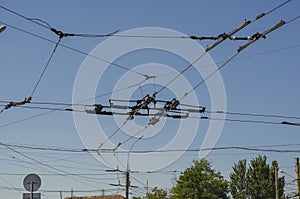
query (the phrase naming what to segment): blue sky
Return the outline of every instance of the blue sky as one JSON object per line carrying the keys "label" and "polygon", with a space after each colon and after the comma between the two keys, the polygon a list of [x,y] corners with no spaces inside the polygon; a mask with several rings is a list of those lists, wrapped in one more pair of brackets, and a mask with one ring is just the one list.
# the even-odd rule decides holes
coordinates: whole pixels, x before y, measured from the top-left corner
{"label": "blue sky", "polygon": [[[238,26],[246,19],[253,20],[259,13],[266,12],[284,2],[262,1],[257,2],[232,0],[228,1],[154,1],[150,2],[134,1],[110,1],[64,2],[12,1],[2,2],[1,5],[30,18],[40,18],[56,28],[65,32],[103,34],[117,30],[126,31],[137,28],[152,27],[168,28],[187,35],[216,36],[224,32],[228,32]],[[299,94],[298,90],[299,80],[299,19],[269,34],[266,39],[261,39],[241,53],[220,72],[226,92],[227,100],[227,111],[232,112],[282,115],[299,117]],[[124,183],[124,174],[108,173],[104,171],[107,167],[103,165],[88,153],[73,153],[20,148],[8,148],[2,145],[0,149],[0,194],[9,198],[21,197],[22,180],[28,172],[41,174],[43,198],[59,198],[59,191],[74,190],[90,190],[115,189],[108,193],[125,193],[122,189],[117,190],[108,183]],[[1,74],[0,82],[1,101],[20,101],[29,96],[54,47],[54,44],[8,27],[0,34]],[[6,144],[19,144],[36,147],[79,149],[85,148],[78,135],[71,112],[57,111],[20,122],[10,123],[47,112],[47,110],[26,109],[21,107],[9,109],[0,114],[0,142]],[[287,149],[294,150],[299,148],[299,127],[283,125],[248,123],[225,121],[225,125],[215,147],[238,146],[264,146],[273,149]],[[72,103],[72,92],[77,73],[86,56],[63,47],[59,46],[34,94],[32,102],[51,102]],[[237,150],[212,151],[206,158],[227,178],[234,163],[242,159],[251,159],[260,154],[267,155],[269,161],[277,160],[281,169],[294,176],[294,159],[299,153],[256,152]],[[169,188],[180,173],[171,171],[181,171],[192,165],[192,160],[198,158],[198,153],[185,152],[183,156],[169,166],[153,173],[146,173],[144,166],[134,167],[141,164],[134,159],[129,163],[141,173],[133,173],[132,184],[143,188],[148,180],[150,186]],[[114,62],[128,68],[149,63],[160,63],[180,71],[189,63],[173,54],[150,49],[129,53],[119,58]],[[236,36],[246,36],[269,29],[281,20],[289,20],[299,15],[300,2],[294,0],[241,31]],[[57,36],[50,31],[2,9],[0,13],[0,24],[5,23],[39,35],[54,41],[58,40]],[[138,141],[133,147],[137,150],[154,150],[162,146],[174,137],[173,132],[179,126],[179,121],[167,119],[166,126],[162,132],[151,138]],[[209,53],[218,67],[234,54],[240,45],[247,41],[225,41]],[[90,38],[68,37],[62,39],[61,43],[87,53],[91,51],[107,38]],[[126,71],[111,65],[97,87],[97,96],[112,89],[116,82]],[[200,148],[210,121],[201,120],[199,129],[190,149]],[[204,84],[195,90],[199,103],[210,110],[211,104],[207,88]],[[270,121],[279,123],[286,120],[300,123],[297,119],[272,118],[226,115],[229,119]],[[112,133],[117,127],[111,117],[97,116],[99,122],[108,134]],[[155,82],[151,82],[141,88],[137,88],[132,98],[135,99],[153,91]],[[202,80],[200,75],[195,74],[191,70],[182,75],[189,80],[191,85],[195,85]],[[104,154],[105,158],[115,160],[118,156],[126,166],[125,155]],[[167,88],[159,99],[172,100],[172,92]],[[171,152],[160,154],[155,161],[176,155]],[[121,132],[111,140],[116,143],[125,137]],[[97,99],[95,103],[108,104],[109,97]],[[97,196],[101,191],[86,193],[74,192],[78,195],[88,194]],[[198,41],[204,48],[214,41]],[[135,118],[137,123],[144,124],[148,119]],[[165,71],[158,68],[152,73],[161,74]],[[133,142],[124,147],[128,150]],[[99,67],[103,67],[103,63],[99,60]],[[287,182],[294,180],[286,176]],[[137,194],[141,190],[132,190]],[[136,76],[132,75],[133,84]],[[196,121],[189,117],[188,121]],[[289,145],[284,147],[276,145]],[[183,87],[182,93],[186,92]]]}

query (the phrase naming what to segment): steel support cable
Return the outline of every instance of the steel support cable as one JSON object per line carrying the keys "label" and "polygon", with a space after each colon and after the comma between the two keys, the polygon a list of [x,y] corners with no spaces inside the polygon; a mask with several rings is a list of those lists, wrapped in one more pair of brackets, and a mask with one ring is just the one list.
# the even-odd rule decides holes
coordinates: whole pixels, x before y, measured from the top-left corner
{"label": "steel support cable", "polygon": [[210,74],[206,77],[200,82],[189,91],[184,94],[183,97],[180,98],[180,101],[186,97],[198,87],[204,83],[216,73],[222,69],[224,67],[237,56],[240,52],[235,53],[232,57],[231,57],[227,60],[220,66]]}
{"label": "steel support cable", "polygon": [[[115,130],[104,142],[99,145],[98,150],[98,152],[107,141],[108,141],[120,131],[122,127],[126,125],[126,123],[130,120],[130,116],[129,116],[122,125]],[[142,84],[143,82],[147,80],[146,78],[145,80],[144,80],[140,83],[138,85]],[[116,90],[118,91],[121,89]],[[134,85],[132,86],[137,86],[135,85]],[[116,148],[118,147],[117,145]],[[130,87],[132,87],[131,85]]]}
{"label": "steel support cable", "polygon": [[[244,28],[251,23],[253,23],[265,16],[273,12],[286,4],[292,0],[289,0],[284,3],[274,8],[266,13],[263,13],[259,15],[253,20],[251,21],[247,20],[242,24],[238,27],[234,29],[227,34],[225,34],[213,44],[212,45],[207,47],[205,51],[196,61],[191,64],[190,64],[181,72],[176,76],[157,92],[156,91],[155,96],[165,89],[167,85],[171,83],[177,78],[184,72],[190,68],[194,64],[202,58],[202,56],[230,37],[236,33]],[[195,89],[206,81],[225,66],[232,60],[244,49],[256,41],[261,38],[265,38],[266,35],[277,28],[284,24],[285,23],[281,24],[279,23],[272,28],[261,34],[257,33],[251,37],[253,37],[253,39],[251,40],[246,44],[238,49],[237,53],[235,54],[230,58],[226,61],[208,76],[188,92],[184,94],[184,95],[180,100],[180,101],[188,95]],[[158,116],[154,116],[149,120],[158,121],[163,116],[159,115]]]}
{"label": "steel support cable", "polygon": [[[67,174],[69,174],[73,176],[74,177],[80,178],[83,179],[90,181],[94,179],[90,179],[89,177],[77,175],[63,170],[61,169],[56,168],[42,162],[30,157],[31,156],[28,156],[16,150],[9,146],[3,145],[6,147],[10,150],[26,158],[43,166],[51,169],[52,170],[60,172]],[[86,185],[92,186],[93,185],[87,184],[87,183],[77,179],[71,178],[74,180],[78,182],[82,183]]]}
{"label": "steel support cable", "polygon": [[64,37],[73,36],[80,37],[95,38],[104,37],[108,37],[113,35],[120,31],[119,30],[106,34],[95,34],[77,33],[64,33],[61,31],[59,31],[54,28],[47,22],[41,19],[37,18],[30,18],[23,15],[17,12],[0,5],[0,8],[18,16],[22,18],[38,25],[44,28],[48,29],[57,34],[61,34]]}
{"label": "steel support cable", "polygon": [[[250,21],[247,21],[239,27],[232,31],[228,34],[225,34],[228,36],[222,38],[214,44],[206,49],[206,53],[207,52],[223,41],[227,38],[240,30],[246,26],[250,23]],[[266,13],[263,13],[256,17],[256,19],[252,21],[253,23],[254,22],[259,19],[266,15],[267,15],[279,8],[291,1],[292,0],[289,0]],[[179,76],[184,72],[187,70],[202,57],[201,55],[195,62],[191,64],[187,67],[179,74],[168,83],[167,84],[167,85],[158,91],[158,93],[160,92],[167,86],[175,80]],[[55,30],[54,28],[50,28],[50,29],[58,35],[60,36],[60,40],[62,37],[69,36],[75,36],[75,34],[65,34],[60,31]],[[13,13],[16,14],[28,20],[35,22],[35,21],[17,13]],[[32,93],[33,94],[43,74],[45,70],[44,68],[44,70],[38,81],[38,82]],[[39,20],[47,24],[47,28],[49,28],[49,24],[41,20]],[[108,34],[110,36],[114,34],[116,32]],[[7,9],[5,10],[7,10],[11,12],[11,10]],[[56,44],[56,48],[57,46],[59,44]],[[38,20],[40,19],[36,19],[34,20]],[[41,25],[40,23],[37,24]],[[2,8],[6,9],[3,7],[2,7]],[[3,111],[2,109],[1,113]],[[45,69],[47,66],[46,64],[46,66]]]}
{"label": "steel support cable", "polygon": [[265,114],[257,113],[259,114],[255,113],[247,113],[235,112],[231,112],[225,111],[227,112],[221,111],[206,111],[207,113],[222,114],[229,115],[246,116],[258,117],[275,118],[291,119],[295,119],[299,120],[300,118],[300,117],[292,116],[277,115],[273,114]]}
{"label": "steel support cable", "polygon": [[[274,118],[289,119],[293,119],[300,120],[300,117],[295,116],[291,116],[274,114],[252,113],[235,112],[225,111],[227,112],[221,111],[211,111],[207,110],[203,111],[203,107],[202,106],[198,106],[185,104],[179,104],[182,106],[191,107],[197,109],[187,109],[181,108],[170,111],[171,112],[175,111],[176,114],[178,110],[179,112],[184,111],[191,113],[197,113],[204,112],[212,114],[222,114],[229,115],[244,116],[257,117]],[[86,113],[86,111],[80,110],[71,109],[63,108],[41,107],[35,106],[18,106],[18,108],[33,109],[47,110],[58,111],[62,111],[71,112],[69,111],[77,112]],[[44,104],[49,105],[47,104],[56,105],[74,106],[74,104],[61,103],[35,102],[31,102],[31,104]],[[114,106],[104,106],[108,108],[119,109],[124,110],[123,105],[121,109],[118,105]],[[77,104],[75,106],[93,106],[95,105]],[[161,108],[149,108],[149,110],[158,110]],[[126,105],[126,109],[132,109],[132,107]],[[115,100],[120,101],[127,102],[131,100]],[[130,113],[123,113],[126,115],[130,115]],[[114,134],[109,137],[110,140]],[[118,115],[118,112],[113,113],[117,115]],[[8,102],[6,101],[0,101],[1,102]],[[145,116],[143,115],[136,115],[139,116]],[[150,116],[155,114],[149,114]],[[119,131],[121,129],[119,129],[115,131]]]}
{"label": "steel support cable", "polygon": [[[17,124],[21,122],[36,118],[41,116],[49,114],[54,112],[57,110],[51,109],[53,110],[49,109],[51,110],[49,111],[35,115],[30,116],[22,119],[16,120],[15,121],[0,125],[0,129],[1,128]],[[104,97],[113,93],[119,92],[133,87],[138,85],[147,80],[143,80],[142,82],[137,84],[131,85],[127,87],[122,88],[115,91],[112,91],[108,93],[95,97],[98,98]],[[66,108],[73,105],[74,104],[61,104],[65,106],[61,108]],[[59,103],[46,102],[46,103],[55,105]],[[84,101],[88,101],[92,99],[86,99],[88,100],[84,100]],[[44,104],[45,103],[41,102],[39,103]],[[35,102],[30,102],[34,104]],[[19,106],[17,107],[21,107],[23,106]],[[65,109],[64,111],[66,111]],[[37,102],[38,103],[40,102]]]}
{"label": "steel support cable", "polygon": [[12,101],[7,104],[0,112],[1,113],[6,110],[12,107],[15,107],[23,105],[31,102],[33,95],[35,92],[37,88],[49,65],[53,57],[60,42],[62,38],[63,37],[59,37],[59,39],[56,44],[50,55],[50,56],[45,66],[36,83],[32,91],[31,95],[27,98],[25,98],[25,100],[21,102],[16,102]]}
{"label": "steel support cable", "polygon": [[50,30],[51,27],[50,26],[48,23],[40,19],[34,18],[29,18],[23,15],[12,10],[0,5],[0,8],[9,12],[18,16],[22,18],[38,25],[42,27]]}
{"label": "steel support cable", "polygon": [[46,70],[48,67],[56,51],[57,47],[58,47],[60,42],[62,41],[60,40],[64,37],[59,37],[58,41],[56,42],[55,46],[52,51],[48,60],[44,68],[37,81],[34,87],[30,96],[32,98],[40,82],[46,71]]}
{"label": "steel support cable", "polygon": [[[273,49],[266,51],[261,52],[250,55],[240,56],[232,60],[231,62],[240,60],[244,59],[248,59],[254,57],[262,55],[270,54],[294,48],[299,48],[300,46],[300,44],[295,44],[297,45],[293,45],[285,47]],[[158,78],[173,75],[178,73],[176,72],[168,72],[160,75],[155,76],[155,78]],[[204,65],[199,66],[201,67],[206,67],[213,66],[213,64],[208,64]],[[216,61],[215,64],[223,64],[226,60],[224,61]],[[197,68],[199,68],[198,66]]]}
{"label": "steel support cable", "polygon": [[[267,152],[286,153],[299,153],[300,151],[299,149],[294,149],[296,150],[290,149],[272,149],[268,148],[273,146],[264,146],[266,147],[261,146],[257,147],[253,146],[226,146],[224,147],[218,147],[206,148],[186,149],[175,149],[155,150],[132,150],[131,153],[141,154],[142,153],[150,153],[154,152],[159,153],[181,152],[191,152],[208,151],[236,150],[254,151],[263,152]],[[128,153],[128,151],[120,151],[117,153]],[[107,153],[111,153],[113,152],[107,151],[105,152]]]}
{"label": "steel support cable", "polygon": [[[138,75],[140,75],[146,78],[150,76],[147,75],[128,68],[119,64],[117,64],[113,62],[107,60],[103,58],[97,57],[99,56],[90,55],[90,54],[83,51],[77,49],[61,43],[58,45],[61,46],[74,52],[76,52],[83,55],[87,56],[100,61],[103,62],[110,64],[116,67],[121,68],[130,72],[134,73]],[[52,43],[56,43],[56,42],[52,40],[31,32],[25,30],[9,24],[2,21],[0,21],[0,22],[8,27],[12,28],[19,31],[27,34],[38,38],[45,41]]]}
{"label": "steel support cable", "polygon": [[[264,148],[268,148],[277,147],[275,148],[282,147],[295,147],[300,145],[300,143],[291,143],[289,144],[283,144],[263,145],[254,145],[244,147],[246,148],[254,148],[260,150],[258,149]],[[241,146],[227,146],[225,147],[218,147],[203,149],[189,149],[189,151],[194,152],[192,151],[207,150],[215,150],[228,149],[237,148]],[[5,147],[8,146],[12,148],[21,148],[28,149],[27,145],[23,146],[21,145],[23,144],[12,144],[0,143],[0,145],[5,146]],[[46,146],[43,147],[43,149],[50,151],[57,151],[57,150],[58,148],[60,152],[62,150],[58,147],[54,148],[56,147],[50,146],[52,147]],[[162,150],[157,152],[179,151],[183,151],[187,149],[173,149],[171,150]],[[142,150],[136,151],[138,150],[133,150],[130,152],[135,153],[142,153],[147,151],[149,150]],[[41,150],[41,148],[40,146],[35,147],[34,145],[33,147],[32,145],[31,150]],[[103,150],[103,153],[115,153],[115,151],[111,150]],[[65,151],[66,152],[72,152],[73,149],[70,149],[66,148]],[[76,151],[86,152],[85,150],[79,149],[74,149]],[[128,151],[120,151],[117,153],[128,153]],[[153,152],[155,151],[151,151],[149,152]],[[96,151],[96,148],[95,150],[92,151]]]}
{"label": "steel support cable", "polygon": [[[178,74],[165,85],[160,90],[156,92],[154,91],[153,95],[154,99],[158,93],[159,94],[161,92],[169,85],[174,81],[187,70],[200,60],[202,57],[206,55],[206,53],[215,47],[226,39],[231,37],[231,36],[239,31],[248,25],[248,24],[253,23],[264,16],[268,15],[269,14],[278,9],[286,4],[292,0],[289,0],[285,2],[274,8],[266,13],[263,13],[257,16],[254,20],[250,21],[246,21],[241,25],[230,32],[225,36],[221,37],[219,37],[220,39],[214,44],[206,49],[206,52],[201,55],[193,62],[186,67]],[[160,38],[156,36],[150,37],[149,35],[149,38]],[[236,55],[229,60],[230,62]],[[256,38],[252,36],[253,37],[252,40],[254,40]],[[122,36],[120,35],[113,35],[116,36]],[[212,74],[213,76],[217,71]],[[130,37],[135,37],[133,36],[127,36]],[[138,37],[142,37],[144,36],[140,36]],[[225,63],[224,66],[226,63],[225,61]]]}
{"label": "steel support cable", "polygon": [[[184,94],[180,99],[178,102],[185,98],[186,97],[198,87],[204,83],[216,73],[226,66],[229,62],[233,60],[238,54],[251,45],[255,42],[262,38],[265,38],[266,35],[277,29],[286,24],[286,22],[282,20],[281,21],[269,29],[265,31],[262,33],[257,33],[255,39],[252,40],[248,42],[244,45],[239,47],[239,48],[235,54],[231,57],[215,70],[201,81],[189,91]],[[168,110],[164,110],[162,109],[157,115],[152,117],[149,122],[153,124],[152,125],[156,124],[160,119]],[[300,126],[300,124],[292,123],[284,121],[285,122],[279,123],[282,124]],[[291,23],[293,21],[294,21],[300,17],[297,17],[293,19],[288,21],[288,23]],[[172,110],[172,106],[174,108],[179,104],[177,102],[175,107],[172,103],[170,106],[171,106],[170,110]]]}
{"label": "steel support cable", "polygon": [[[114,136],[120,131],[123,126],[125,126],[128,121],[132,118],[133,118],[133,115],[132,114],[134,114],[135,115],[137,110],[140,110],[144,105],[143,103],[140,108],[139,106],[139,108],[134,111],[136,112],[131,114],[131,115],[128,116],[128,117],[121,126],[116,129],[104,142],[99,145],[98,149],[101,149],[102,146]],[[141,85],[144,81],[148,80],[146,79],[144,80],[137,85]],[[120,146],[120,142],[116,147],[116,148]],[[151,102],[152,101],[148,102],[151,103]],[[120,90],[119,88],[118,90]]]}
{"label": "steel support cable", "polygon": [[[200,82],[194,86],[191,90],[184,94],[182,98],[179,99],[181,100],[187,96],[197,88],[204,83],[216,73],[222,69],[223,68],[245,49],[251,45],[255,42],[262,38],[263,38],[268,34],[273,31],[279,28],[285,24],[287,24],[286,22],[282,20],[271,28],[260,34],[260,32],[255,39],[248,42],[244,45],[239,47],[239,48],[235,54],[227,60],[215,70],[209,75],[206,77]],[[291,22],[290,20],[289,23]]]}
{"label": "steel support cable", "polygon": [[209,117],[203,116],[205,117],[189,117],[192,119],[209,120],[225,121],[234,122],[244,123],[261,124],[265,124],[278,125],[282,125],[282,122],[265,121],[261,120],[247,120],[237,119],[223,118]]}
{"label": "steel support cable", "polygon": [[[105,36],[130,38],[140,38],[159,39],[184,39],[205,40],[218,40],[221,36],[222,38],[222,34],[218,36],[162,36],[142,35],[127,35],[115,34],[119,32],[119,30],[116,31],[111,33],[105,34],[96,34],[76,33],[64,33],[66,37],[67,36],[74,36],[92,38],[105,37]],[[44,28],[51,30],[55,32],[56,31],[50,24],[45,21],[38,18],[30,18],[23,15],[17,12],[0,5],[0,8],[16,15],[22,18],[38,25]],[[267,12],[268,13],[263,13],[259,16],[261,17],[268,14],[272,12],[291,1],[292,0],[290,0],[286,2]],[[229,39],[236,40],[243,40],[243,38],[231,38]],[[256,20],[259,19],[258,17]]]}
{"label": "steel support cable", "polygon": [[[205,52],[200,55],[200,56],[187,66],[181,71],[165,85],[159,90],[155,93],[155,95],[159,94],[161,92],[165,89],[181,75],[190,68],[202,58],[211,50],[223,41],[229,37],[221,37],[221,39],[216,42],[216,43],[211,46],[206,48]],[[249,21],[247,21],[242,24],[242,25],[237,28],[236,28],[227,34],[225,35],[232,35],[239,31],[245,27],[251,22]]]}
{"label": "steel support cable", "polygon": [[188,118],[199,119],[206,119],[215,120],[224,121],[235,122],[246,123],[263,124],[280,125],[285,125],[296,126],[300,126],[300,123],[288,122],[289,121],[275,122],[271,121],[255,120],[248,120],[234,119],[224,118],[226,119],[221,118],[217,118],[203,117],[190,117]]}

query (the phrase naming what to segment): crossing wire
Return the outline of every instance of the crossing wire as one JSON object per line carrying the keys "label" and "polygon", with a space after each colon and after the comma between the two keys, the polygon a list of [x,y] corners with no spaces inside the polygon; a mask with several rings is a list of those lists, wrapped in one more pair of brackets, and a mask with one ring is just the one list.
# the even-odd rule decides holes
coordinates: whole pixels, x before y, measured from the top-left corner
{"label": "crossing wire", "polygon": [[[271,10],[265,14],[262,14],[258,16],[254,21],[253,19],[253,22],[261,18],[261,17],[266,15],[269,14],[277,9],[282,6],[289,2],[290,0],[282,4]],[[219,67],[220,70],[222,66],[223,67],[235,57],[237,55],[234,55],[233,58],[229,59],[226,63],[225,61],[225,65],[224,63],[221,67]],[[190,67],[192,66],[188,66],[188,68],[182,71],[184,72]],[[209,50],[212,49],[211,47]],[[214,74],[213,72],[212,76]],[[161,91],[160,89],[159,93]],[[232,31],[235,32],[237,31]],[[175,80],[170,80],[173,81]],[[186,95],[185,93],[185,95],[184,98]]]}
{"label": "crossing wire", "polygon": [[47,62],[44,68],[37,81],[34,87],[30,96],[32,98],[40,82],[46,71],[46,70],[48,67],[55,53],[58,46],[61,41],[62,37],[59,37],[59,39],[55,45],[54,49],[53,49]]}
{"label": "crossing wire", "polygon": [[[202,54],[194,61],[187,66],[178,74],[172,79],[164,86],[157,92],[155,93],[156,95],[164,90],[169,85],[173,82],[181,75],[190,68],[202,58],[211,50],[225,40],[245,27],[251,23],[253,23],[257,21],[263,17],[268,15],[290,2],[292,0],[289,0],[277,6],[269,11],[265,13],[262,13],[255,18],[254,20],[250,21],[246,21],[240,26],[234,29],[227,34],[226,34],[217,41],[217,42],[210,46],[206,48],[206,51]],[[216,71],[210,76],[212,76],[218,71]],[[236,55],[229,60],[230,62]]]}
{"label": "crossing wire", "polygon": [[[240,146],[227,146],[219,147],[205,148],[183,149],[176,149],[164,150],[166,149],[160,150],[131,150],[131,153],[135,153],[156,152],[160,153],[173,152],[179,152],[183,151],[192,152],[196,152],[208,150],[228,150],[233,149],[250,150],[272,152],[284,152],[282,153],[288,152],[292,153],[293,152],[299,152],[300,150],[298,149],[294,150],[286,149],[279,149],[277,148],[288,147],[296,147],[300,146],[300,143],[289,143],[287,144],[282,144],[262,145]],[[49,146],[38,146],[19,144],[14,144],[4,143],[0,142],[0,145],[5,147],[9,146],[11,149],[16,148],[22,149],[22,148],[26,149],[37,150],[48,151],[67,152],[74,153],[72,152],[81,153],[86,153],[87,151],[86,150],[69,148],[64,148]],[[118,152],[116,153],[122,154],[120,153],[128,154],[129,151],[125,151],[101,150],[103,154],[104,153],[113,153]],[[92,150],[88,152],[95,152],[97,150]],[[71,174],[64,173],[63,175],[69,175]],[[60,174],[60,173],[58,175],[62,175]]]}
{"label": "crossing wire", "polygon": [[[88,53],[78,49],[72,47],[61,43],[59,43],[59,46],[61,46],[67,49],[78,53],[86,56],[97,60],[103,62],[110,64],[114,66],[125,70],[136,74],[144,77],[148,77],[148,75],[136,71],[128,68],[119,64],[112,62],[103,58],[97,57],[99,56],[92,55]],[[45,41],[56,44],[57,42],[47,38],[23,29],[21,28],[19,28],[13,25],[11,25],[3,21],[0,21],[1,24],[6,25],[6,26],[19,31],[27,34]]]}

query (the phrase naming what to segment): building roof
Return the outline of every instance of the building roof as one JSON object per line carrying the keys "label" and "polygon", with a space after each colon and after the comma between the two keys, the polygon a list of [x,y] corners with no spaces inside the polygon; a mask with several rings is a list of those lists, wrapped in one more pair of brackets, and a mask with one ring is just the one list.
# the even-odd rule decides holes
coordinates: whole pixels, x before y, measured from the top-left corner
{"label": "building roof", "polygon": [[73,198],[69,197],[65,198],[66,199],[125,199],[123,196],[119,195],[111,195],[109,196],[94,196],[78,197],[71,197]]}

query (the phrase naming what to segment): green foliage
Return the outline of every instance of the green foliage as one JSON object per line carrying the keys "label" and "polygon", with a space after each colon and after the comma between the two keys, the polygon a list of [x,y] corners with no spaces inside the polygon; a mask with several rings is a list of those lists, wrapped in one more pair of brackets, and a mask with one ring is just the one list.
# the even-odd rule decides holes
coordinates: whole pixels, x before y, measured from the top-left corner
{"label": "green foliage", "polygon": [[228,198],[227,196],[228,188],[228,184],[226,180],[224,180],[222,175],[218,172],[211,168],[210,164],[206,159],[202,159],[199,161],[193,161],[194,165],[183,172],[179,178],[175,187],[172,189],[170,199],[220,199],[220,198],[224,199]]}
{"label": "green foliage", "polygon": [[229,175],[231,180],[230,185],[230,190],[231,194],[234,199],[246,199],[247,181],[246,174],[247,170],[246,165],[246,160],[242,160],[235,164],[234,164],[233,168],[233,172]]}
{"label": "green foliage", "polygon": [[167,192],[165,190],[160,188],[160,189],[156,187],[154,187],[151,192],[146,194],[146,198],[149,199],[166,199],[167,197]]}
{"label": "green foliage", "polygon": [[167,197],[167,191],[161,188],[155,187],[150,191],[152,192],[147,193],[146,196],[142,197],[137,197],[135,196],[130,199],[166,199]]}
{"label": "green foliage", "polygon": [[131,199],[142,199],[142,197],[133,196]]}
{"label": "green foliage", "polygon": [[[259,156],[251,160],[248,170],[246,167],[246,161],[242,160],[233,166],[233,171],[230,175],[230,190],[231,194],[234,199],[244,199],[248,198],[253,199],[275,199],[275,168],[278,168],[278,165],[276,161],[272,161],[272,166],[268,165],[266,156]],[[280,198],[284,198],[284,177],[280,177],[278,181],[279,181],[279,192]]]}

